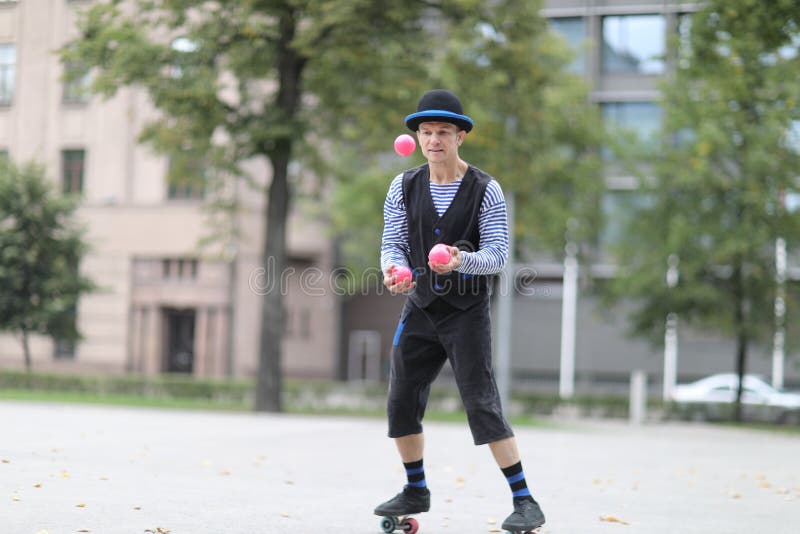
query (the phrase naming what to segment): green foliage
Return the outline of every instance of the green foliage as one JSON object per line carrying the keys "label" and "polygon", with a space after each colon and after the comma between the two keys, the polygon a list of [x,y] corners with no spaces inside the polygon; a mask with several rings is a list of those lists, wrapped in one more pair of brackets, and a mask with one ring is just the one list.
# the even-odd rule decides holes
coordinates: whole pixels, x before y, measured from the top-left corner
{"label": "green foliage", "polygon": [[424,162],[418,151],[409,160],[401,160],[390,151],[396,135],[407,132],[402,120],[406,114],[415,111],[417,100],[425,90],[443,86],[456,92],[476,124],[461,150],[462,158],[494,175],[506,191],[517,193],[517,238],[522,253],[537,250],[562,252],[568,219],[576,219],[575,238],[584,242],[592,239],[598,227],[599,194],[603,186],[597,149],[603,137],[598,112],[588,101],[588,89],[580,78],[565,71],[571,59],[566,44],[547,28],[546,21],[539,14],[540,2],[506,0],[493,3],[466,1],[447,3],[448,8],[400,42],[409,54],[418,43],[425,45],[413,55],[416,68],[404,68],[405,80],[393,80],[393,86],[374,87],[384,105],[376,115],[372,108],[353,109],[337,145],[347,145],[348,149],[335,149],[339,163],[332,169],[339,180],[334,201],[334,220],[346,237],[344,259],[349,266],[358,269],[377,264],[383,202],[390,180],[404,169]]}
{"label": "green foliage", "polygon": [[[588,106],[585,89],[575,78],[559,72],[568,60],[565,46],[546,31],[537,2],[506,0],[491,3],[475,0],[389,2],[368,0],[233,0],[222,2],[199,0],[112,0],[90,5],[79,21],[79,36],[60,51],[62,60],[93,71],[92,90],[109,97],[125,86],[144,89],[158,113],[140,134],[140,139],[166,154],[200,158],[207,172],[199,174],[212,194],[208,204],[228,210],[236,210],[235,199],[225,197],[231,189],[210,183],[233,176],[246,176],[244,161],[271,166],[265,251],[283,269],[286,255],[286,213],[297,191],[306,191],[307,179],[332,174],[342,185],[334,208],[343,227],[345,253],[363,266],[366,258],[377,258],[381,206],[389,178],[399,171],[385,153],[423,91],[443,84],[460,93],[483,133],[473,135],[475,152],[465,154],[522,196],[520,226],[542,243],[562,245],[565,219],[576,214],[587,231],[596,227],[593,191],[601,184],[596,175],[596,115]],[[280,344],[282,312],[281,295],[264,295],[263,342],[259,367],[260,390],[268,389],[273,407],[279,405]],[[172,178],[186,178],[186,159],[177,158]],[[298,162],[303,170],[289,177],[289,162]],[[75,68],[67,76],[77,77],[83,74]]]}
{"label": "green foliage", "polygon": [[218,380],[203,380],[188,376],[166,375],[149,376],[129,375],[120,376],[108,375],[84,375],[41,373],[28,373],[5,370],[0,373],[0,390],[6,389],[38,391],[92,393],[98,395],[127,395],[170,398],[198,399],[242,402],[251,397],[254,384],[250,381]]}
{"label": "green foliage", "polygon": [[76,205],[75,199],[56,194],[45,176],[43,167],[30,163],[19,168],[7,159],[0,159],[0,288],[0,329],[24,334],[36,333],[72,341],[80,338],[75,323],[75,310],[79,297],[95,288],[92,282],[78,273],[78,265],[86,250],[82,231],[76,224],[74,213]]}
{"label": "green foliage", "polygon": [[[638,306],[632,317],[634,331],[661,343],[666,313],[677,312],[684,323],[712,329],[738,338],[740,352],[751,341],[768,341],[774,327],[775,271],[775,239],[785,237],[792,251],[800,244],[800,214],[788,210],[782,199],[800,192],[797,176],[800,165],[800,148],[790,132],[800,118],[797,105],[800,94],[800,6],[791,1],[716,0],[705,3],[704,8],[692,17],[690,40],[672,44],[678,67],[663,86],[664,125],[659,154],[641,180],[641,208],[627,226],[618,254],[622,274],[611,287],[615,298],[632,298]],[[680,260],[680,283],[672,290],[664,283],[668,257],[674,253]],[[790,316],[796,305],[790,298]]]}

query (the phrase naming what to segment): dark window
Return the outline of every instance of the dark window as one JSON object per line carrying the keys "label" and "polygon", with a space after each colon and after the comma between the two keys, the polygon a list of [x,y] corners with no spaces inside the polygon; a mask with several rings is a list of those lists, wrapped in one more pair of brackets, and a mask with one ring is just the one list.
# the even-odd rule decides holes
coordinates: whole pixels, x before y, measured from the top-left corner
{"label": "dark window", "polygon": [[162,268],[162,278],[166,279],[185,280],[196,280],[198,272],[198,260],[193,258],[165,258],[161,260]]}
{"label": "dark window", "polygon": [[62,191],[65,193],[82,193],[83,187],[85,168],[85,150],[81,149],[76,150],[72,149],[62,151]]}
{"label": "dark window", "polygon": [[189,374],[193,373],[194,352],[195,310],[185,310],[165,309],[164,313],[166,325],[166,338],[164,370],[170,373],[184,373]]}

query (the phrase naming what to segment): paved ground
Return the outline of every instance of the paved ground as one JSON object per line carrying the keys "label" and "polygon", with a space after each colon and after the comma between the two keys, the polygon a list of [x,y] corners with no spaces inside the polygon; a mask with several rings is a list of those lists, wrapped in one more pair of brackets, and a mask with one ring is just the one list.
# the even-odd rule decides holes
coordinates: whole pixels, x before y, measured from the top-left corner
{"label": "paved ground", "polygon": [[[378,518],[371,515],[374,505],[397,492],[404,479],[391,441],[384,437],[383,421],[361,419],[184,412],[1,401],[0,416],[0,534],[75,534],[145,534],[168,531],[172,534],[379,533]],[[538,429],[517,429],[528,480],[549,518],[544,532],[554,534],[797,533],[800,516],[800,436],[703,426],[670,424],[637,428],[621,423],[571,422]],[[511,508],[508,490],[486,447],[473,447],[465,425],[428,424],[427,478],[433,493],[432,512],[421,516],[422,533],[494,533]]]}

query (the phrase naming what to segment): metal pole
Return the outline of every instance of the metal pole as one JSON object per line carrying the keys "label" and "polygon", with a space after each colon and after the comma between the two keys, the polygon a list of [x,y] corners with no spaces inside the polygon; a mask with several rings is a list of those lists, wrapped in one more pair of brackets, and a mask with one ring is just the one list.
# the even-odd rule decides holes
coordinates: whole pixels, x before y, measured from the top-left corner
{"label": "metal pole", "polygon": [[[664,351],[663,390],[663,401],[668,402],[672,400],[673,394],[677,379],[678,340],[677,336],[678,322],[678,315],[672,312],[667,315],[665,331]],[[677,255],[671,254],[668,259],[668,267],[666,277],[667,286],[673,290],[677,285],[679,280],[679,259]]]}
{"label": "metal pole", "polygon": [[776,294],[774,307],[775,309],[775,329],[773,342],[772,373],[772,385],[777,389],[783,388],[784,380],[785,345],[785,288],[787,264],[787,259],[786,242],[784,238],[777,238],[775,245],[776,279]]}
{"label": "metal pole", "polygon": [[566,254],[564,262],[562,301],[561,348],[559,390],[559,394],[562,399],[568,399],[574,395],[575,367],[575,347],[578,273],[577,248],[576,244],[570,241],[565,248]]}
{"label": "metal pole", "polygon": [[645,372],[641,370],[636,370],[631,373],[629,405],[629,419],[631,424],[639,425],[645,422],[647,407],[647,378]]}
{"label": "metal pole", "polygon": [[510,406],[511,376],[511,345],[512,327],[515,265],[514,256],[514,239],[515,201],[513,192],[507,192],[506,197],[506,206],[509,231],[508,240],[509,249],[507,262],[501,274],[497,299],[497,383],[502,405],[507,411]]}

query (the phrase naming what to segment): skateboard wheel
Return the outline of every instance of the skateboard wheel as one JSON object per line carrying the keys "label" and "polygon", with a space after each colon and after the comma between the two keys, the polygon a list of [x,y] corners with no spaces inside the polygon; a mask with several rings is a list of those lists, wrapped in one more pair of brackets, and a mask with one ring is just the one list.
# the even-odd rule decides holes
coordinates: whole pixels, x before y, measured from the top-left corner
{"label": "skateboard wheel", "polygon": [[392,517],[386,516],[381,519],[380,526],[384,533],[393,533],[396,529],[396,520]]}
{"label": "skateboard wheel", "polygon": [[412,518],[408,518],[401,525],[404,532],[408,534],[417,534],[419,527],[418,521]]}

